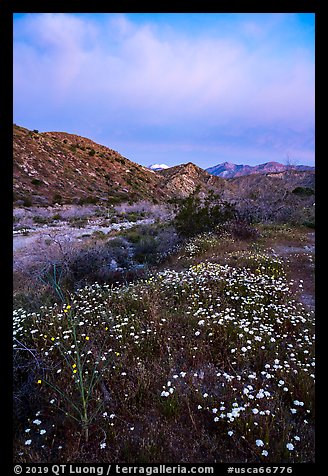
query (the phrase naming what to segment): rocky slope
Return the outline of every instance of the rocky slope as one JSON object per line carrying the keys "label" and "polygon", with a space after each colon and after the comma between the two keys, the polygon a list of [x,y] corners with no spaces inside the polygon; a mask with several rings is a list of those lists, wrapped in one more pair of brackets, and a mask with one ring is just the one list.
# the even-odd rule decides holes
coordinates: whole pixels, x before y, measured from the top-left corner
{"label": "rocky slope", "polygon": [[113,150],[98,144],[86,138],[62,132],[50,132],[40,133],[15,125],[13,131],[13,164],[14,202],[18,205],[50,205],[56,203],[117,203],[126,201],[133,202],[140,200],[164,201],[170,198],[188,196],[198,185],[202,191],[209,189],[223,192],[225,187],[229,187],[223,179],[211,175],[202,169],[190,163],[158,171],[154,171],[135,163]]}
{"label": "rocky slope", "polygon": [[201,168],[190,162],[189,163],[171,167],[168,169],[161,170],[159,173],[163,179],[162,186],[166,193],[175,197],[177,189],[179,192],[179,196],[186,197],[198,187],[201,193],[210,189],[214,190],[221,195],[224,195],[228,190],[233,191],[231,186],[225,179],[211,175]]}
{"label": "rocky slope", "polygon": [[151,199],[159,199],[166,197],[159,186],[160,178],[152,171],[127,159],[115,151],[85,138],[76,135],[60,132],[49,132],[41,133],[33,132],[21,127],[14,126],[13,141],[13,151],[14,199],[37,204],[51,204],[57,202],[70,203],[93,203],[97,201],[116,203],[123,201],[143,199],[147,197]]}
{"label": "rocky slope", "polygon": [[[282,169],[276,165],[257,167],[261,172],[238,176],[228,179],[213,175],[190,162],[158,171],[151,170],[133,162],[111,149],[79,136],[62,132],[44,132],[33,131],[14,125],[13,138],[13,151],[14,159],[13,166],[14,200],[15,205],[51,205],[57,203],[78,204],[93,203],[116,204],[122,202],[135,202],[141,200],[163,202],[176,197],[185,197],[198,188],[202,194],[212,189],[224,199],[234,202],[250,201],[259,204],[267,203],[274,207],[279,202],[281,208],[285,205],[304,207],[314,201],[314,170]],[[292,191],[298,187],[308,188],[300,191],[301,196],[295,195]]]}

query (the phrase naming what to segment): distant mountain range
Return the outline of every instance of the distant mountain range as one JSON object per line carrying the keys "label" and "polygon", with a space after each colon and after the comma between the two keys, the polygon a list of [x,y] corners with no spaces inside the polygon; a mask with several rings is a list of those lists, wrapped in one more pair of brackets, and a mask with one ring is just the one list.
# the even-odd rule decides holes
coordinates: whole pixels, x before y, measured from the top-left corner
{"label": "distant mountain range", "polygon": [[286,165],[276,162],[269,162],[261,164],[255,166],[245,165],[239,165],[227,162],[214,166],[207,168],[206,171],[211,174],[217,176],[227,179],[242,176],[254,174],[260,174],[277,173],[284,172],[288,170],[307,171],[314,171],[315,167],[300,165]]}

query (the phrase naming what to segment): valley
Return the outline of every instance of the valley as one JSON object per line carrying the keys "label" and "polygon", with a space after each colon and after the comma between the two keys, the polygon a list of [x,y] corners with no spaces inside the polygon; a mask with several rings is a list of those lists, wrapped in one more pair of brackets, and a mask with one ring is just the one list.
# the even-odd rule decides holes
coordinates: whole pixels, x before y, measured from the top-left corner
{"label": "valley", "polygon": [[15,449],[18,462],[69,462],[166,463],[279,462],[283,464],[314,461],[315,303],[315,200],[314,171],[294,170],[237,176],[230,179],[214,176],[192,163],[154,170],[136,164],[112,150],[83,138],[64,133],[38,133],[15,126],[14,130],[13,319]]}

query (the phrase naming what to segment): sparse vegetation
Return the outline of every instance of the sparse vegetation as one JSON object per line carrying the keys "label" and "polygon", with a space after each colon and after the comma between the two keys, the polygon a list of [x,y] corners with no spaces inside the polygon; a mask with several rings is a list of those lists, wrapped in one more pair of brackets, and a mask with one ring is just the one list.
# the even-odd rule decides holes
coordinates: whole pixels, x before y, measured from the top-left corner
{"label": "sparse vegetation", "polygon": [[38,186],[42,185],[43,183],[43,181],[39,179],[33,178],[31,181],[32,184]]}
{"label": "sparse vegetation", "polygon": [[[190,163],[159,174],[145,170],[111,150],[80,137],[58,133],[33,133],[17,127],[14,132],[17,157],[14,220],[14,322],[13,326],[15,459],[19,463],[117,462],[126,463],[209,463],[220,462],[285,463],[314,461],[314,240],[314,190],[310,174],[300,181],[297,174],[290,174],[283,183],[280,177],[239,177],[228,182],[212,177],[208,186],[206,173]],[[32,178],[35,172],[23,169],[22,143],[33,150],[31,164],[36,171],[41,164],[46,164],[38,179]],[[179,185],[186,173],[189,180]]]}
{"label": "sparse vegetation", "polygon": [[61,194],[56,193],[56,194],[53,195],[52,202],[54,204],[58,204],[62,203],[63,198]]}
{"label": "sparse vegetation", "polygon": [[23,200],[23,205],[26,207],[31,207],[32,205],[32,199],[29,197],[24,197]]}
{"label": "sparse vegetation", "polygon": [[[153,462],[224,462],[228,461],[281,462],[310,461],[313,457],[313,385],[314,381],[313,330],[313,315],[294,299],[281,260],[267,251],[261,254],[249,252],[227,265],[200,261],[202,254],[197,254],[197,263],[179,271],[167,269],[130,284],[111,285],[94,283],[70,294],[59,288],[63,302],[50,306],[43,306],[36,314],[19,309],[14,312],[14,351],[17,359],[16,388],[16,426],[18,430],[16,445],[21,461],[71,462],[76,458],[80,461]],[[33,355],[22,351],[22,346],[33,350]],[[21,410],[27,399],[30,409]],[[27,385],[30,391],[23,396]]]}
{"label": "sparse vegetation", "polygon": [[293,193],[300,196],[309,196],[314,195],[314,191],[312,188],[308,187],[296,187],[296,188],[292,190],[292,194]]}

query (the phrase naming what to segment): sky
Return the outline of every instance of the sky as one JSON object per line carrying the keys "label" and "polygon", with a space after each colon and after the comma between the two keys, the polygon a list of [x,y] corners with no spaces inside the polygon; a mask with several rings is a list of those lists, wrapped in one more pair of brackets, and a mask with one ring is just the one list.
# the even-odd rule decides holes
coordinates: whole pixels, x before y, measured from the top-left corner
{"label": "sky", "polygon": [[171,166],[190,161],[201,167],[206,168],[225,162],[254,165],[270,161],[298,164],[314,165],[315,155],[314,133],[315,129],[314,87],[315,77],[314,53],[315,15],[310,13],[230,13],[226,14],[214,13],[92,13],[29,13],[14,15],[14,122],[21,126],[41,131],[63,131],[87,137],[118,152],[141,165],[164,163]]}

